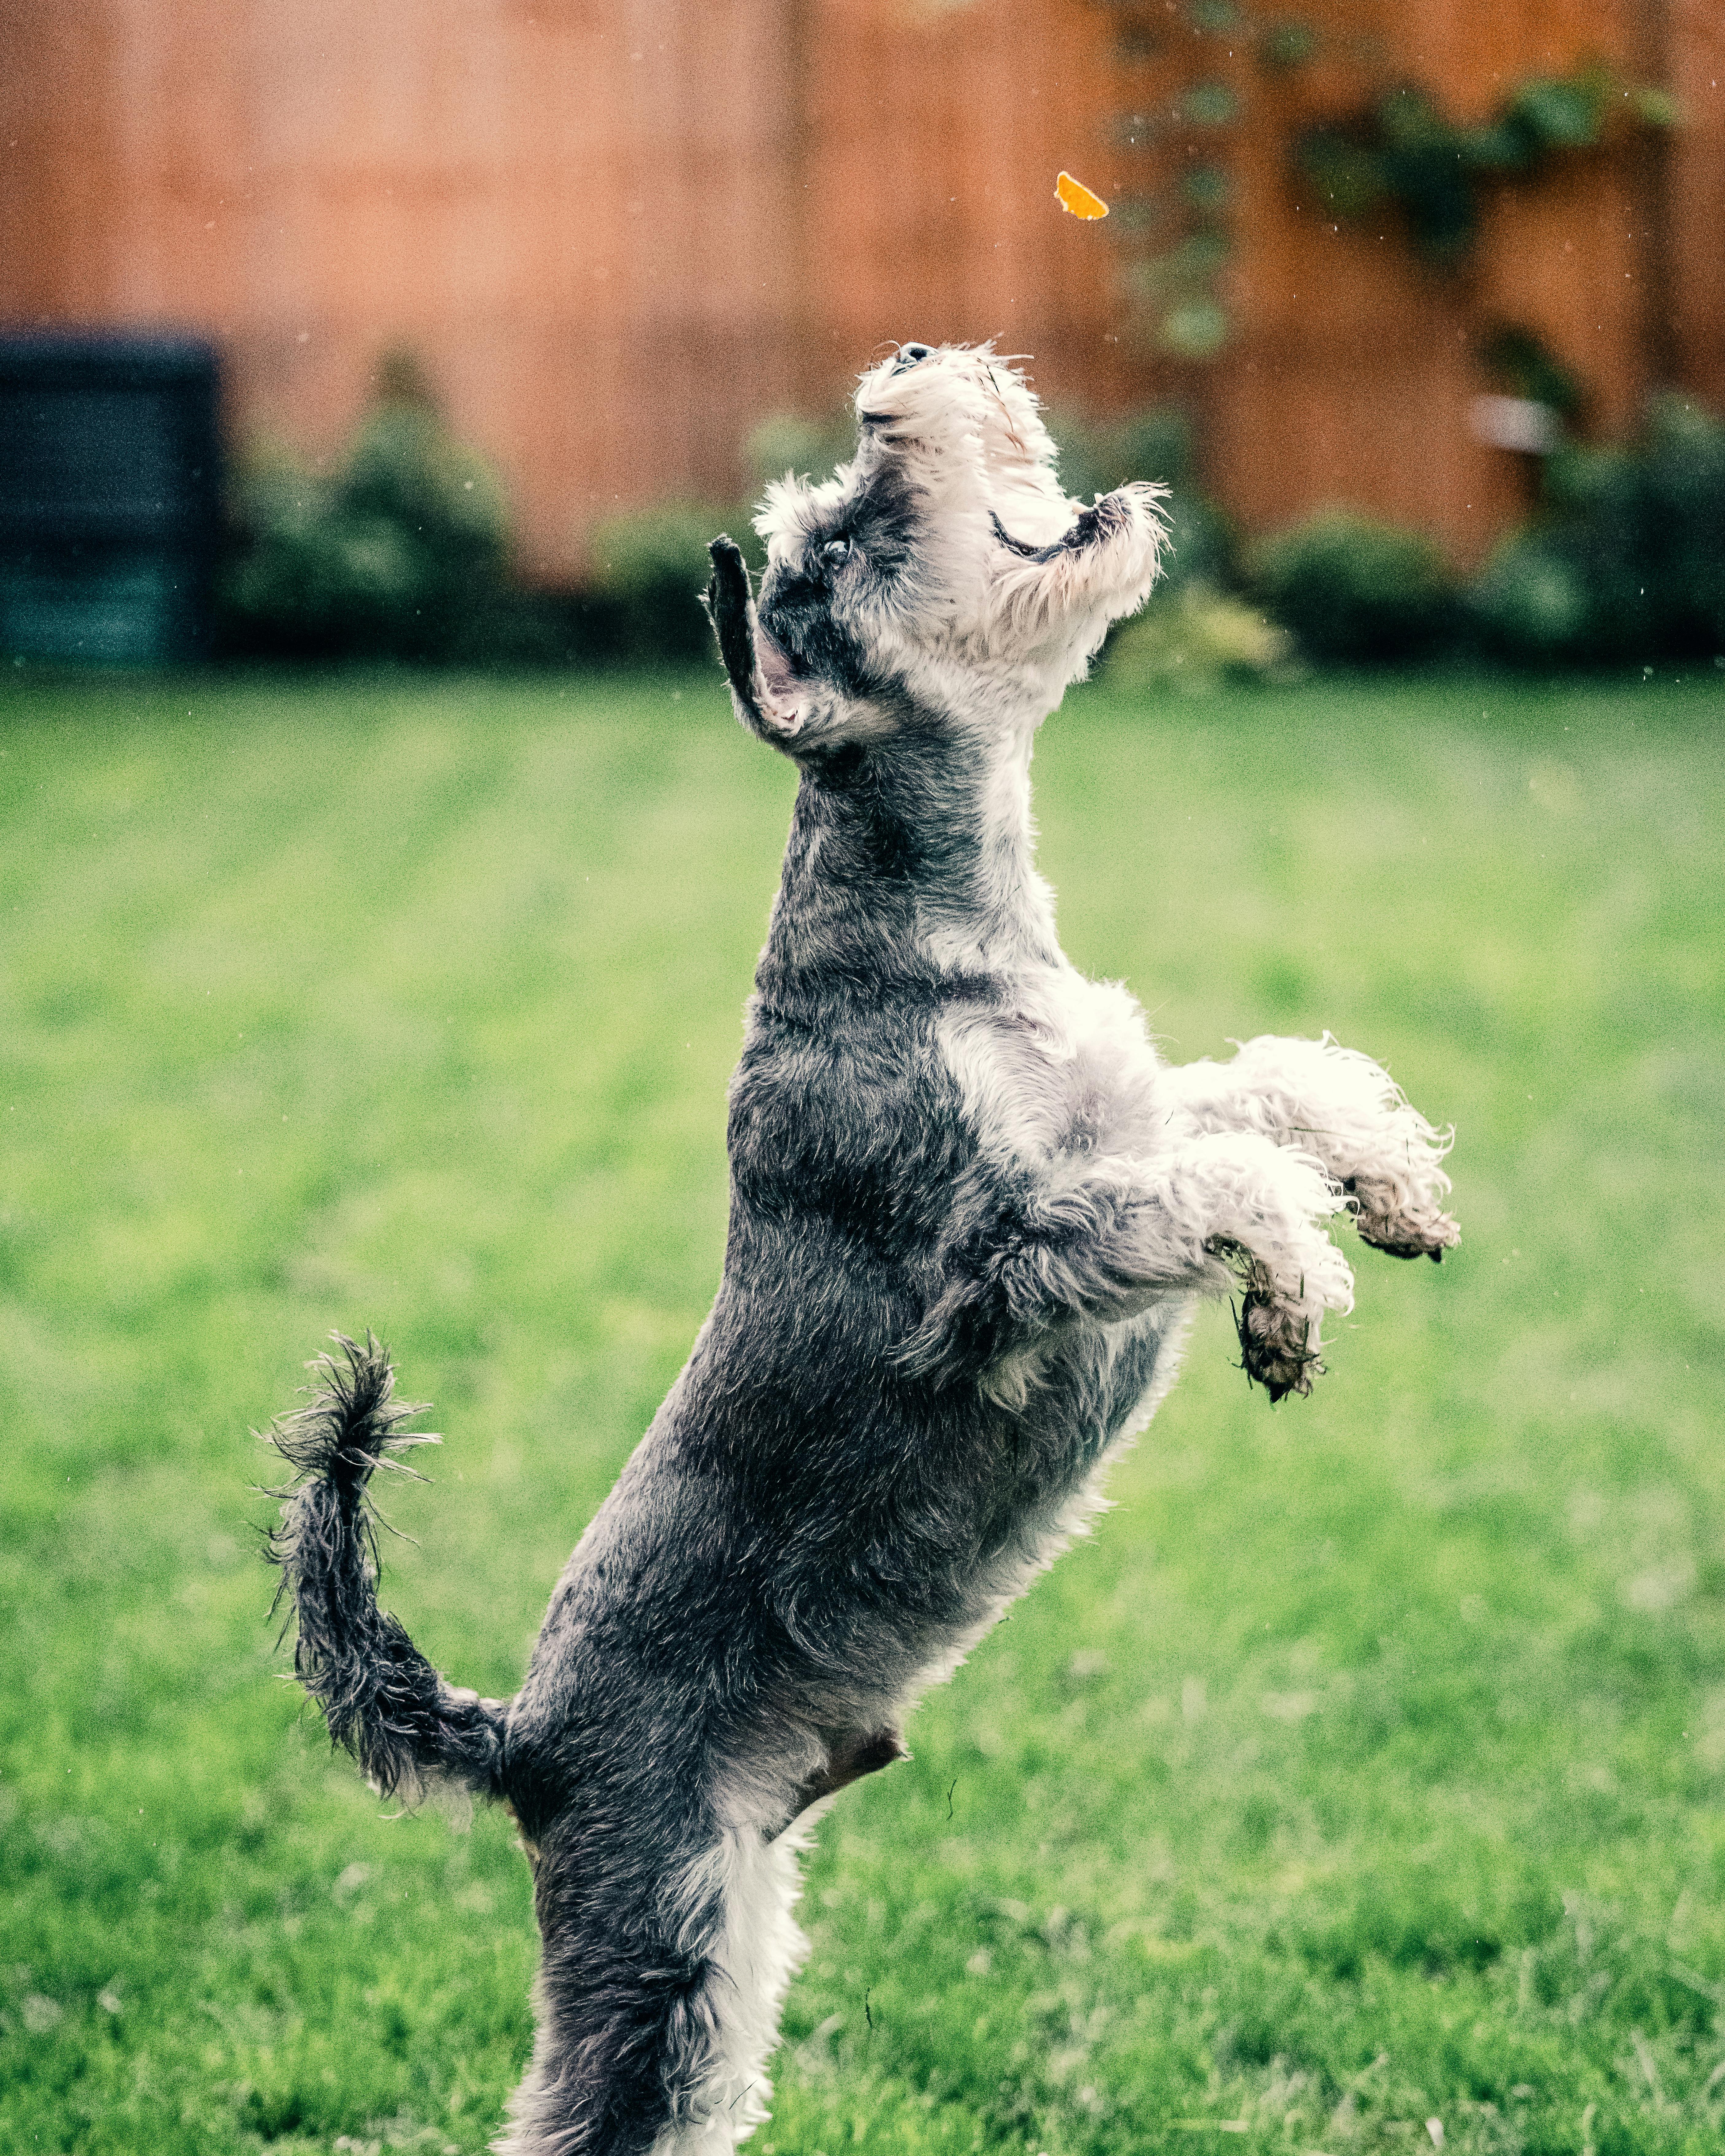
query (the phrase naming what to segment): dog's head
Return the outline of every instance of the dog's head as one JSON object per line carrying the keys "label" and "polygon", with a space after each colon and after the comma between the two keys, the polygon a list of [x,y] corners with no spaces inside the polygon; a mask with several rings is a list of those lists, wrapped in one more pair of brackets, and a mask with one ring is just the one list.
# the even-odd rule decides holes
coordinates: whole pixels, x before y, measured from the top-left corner
{"label": "dog's head", "polygon": [[1157,486],[1135,483],[1085,506],[1066,497],[1057,481],[1055,449],[1024,377],[985,347],[911,344],[862,377],[855,400],[859,438],[855,456],[819,485],[790,475],[771,488],[756,525],[769,551],[756,607],[741,552],[727,537],[714,541],[708,603],[740,719],[764,738],[796,755],[890,734],[914,714],[1005,730],[1040,719],[1083,673],[1111,620],[1140,605],[1153,585],[1166,534]]}

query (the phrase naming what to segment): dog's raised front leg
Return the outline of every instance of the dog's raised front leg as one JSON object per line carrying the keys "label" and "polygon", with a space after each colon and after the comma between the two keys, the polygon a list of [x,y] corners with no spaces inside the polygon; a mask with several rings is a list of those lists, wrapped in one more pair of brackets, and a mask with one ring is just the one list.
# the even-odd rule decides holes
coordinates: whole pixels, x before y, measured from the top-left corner
{"label": "dog's raised front leg", "polygon": [[1059,1163],[1025,1196],[989,1212],[948,1255],[946,1286],[902,1353],[914,1374],[999,1383],[1065,1324],[1085,1317],[1106,1321],[1131,1317],[1173,1293],[1245,1291],[1239,1326],[1246,1369],[1276,1398],[1309,1392],[1318,1360],[1323,1312],[1352,1308],[1352,1274],[1322,1225],[1346,1201],[1318,1160],[1255,1133],[1224,1132],[1199,1137],[1152,1159],[1118,1158]]}
{"label": "dog's raised front leg", "polygon": [[1159,487],[1135,482],[1101,497],[1089,508],[1079,511],[1068,529],[1047,544],[1036,545],[1009,531],[997,513],[993,519],[994,536],[1009,563],[994,579],[992,598],[998,616],[1016,638],[1033,641],[1089,608],[1097,609],[1097,641],[1107,620],[1134,608],[1147,594],[1158,574],[1168,532]]}
{"label": "dog's raised front leg", "polygon": [[743,726],[775,746],[783,747],[798,729],[801,719],[793,702],[786,701],[786,681],[769,682],[762,671],[757,616],[747,567],[740,547],[725,533],[709,543],[711,573],[704,603],[715,631],[733,699],[733,709]]}
{"label": "dog's raised front leg", "polygon": [[1460,1240],[1458,1225],[1441,1209],[1450,1184],[1440,1165],[1452,1136],[1435,1131],[1378,1065],[1361,1053],[1342,1048],[1327,1035],[1317,1041],[1261,1035],[1245,1043],[1228,1064],[1206,1060],[1165,1069],[1158,1076],[1158,1092],[1176,1105],[1185,1126],[1196,1132],[1250,1131],[1312,1152],[1343,1189],[1363,1240],[1399,1258],[1430,1257],[1435,1262]]}

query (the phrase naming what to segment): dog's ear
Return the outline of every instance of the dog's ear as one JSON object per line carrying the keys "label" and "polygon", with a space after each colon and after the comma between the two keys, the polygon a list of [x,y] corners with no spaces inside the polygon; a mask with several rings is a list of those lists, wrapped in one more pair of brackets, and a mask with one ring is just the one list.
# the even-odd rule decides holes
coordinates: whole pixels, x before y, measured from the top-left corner
{"label": "dog's ear", "polygon": [[801,713],[769,690],[761,675],[756,612],[747,567],[738,545],[725,533],[709,543],[711,574],[704,600],[732,694],[734,709],[741,723],[759,737],[783,748],[801,727]]}

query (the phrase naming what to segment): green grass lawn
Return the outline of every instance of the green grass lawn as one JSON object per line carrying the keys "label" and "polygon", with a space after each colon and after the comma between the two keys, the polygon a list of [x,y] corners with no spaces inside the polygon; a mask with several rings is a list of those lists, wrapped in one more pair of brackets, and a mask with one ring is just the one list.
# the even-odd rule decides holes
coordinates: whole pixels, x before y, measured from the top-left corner
{"label": "green grass lawn", "polygon": [[[810,1963],[792,1992],[765,2153],[1117,2156],[1142,2151],[1716,2152],[1725,2141],[1725,1353],[1715,1243],[1725,1192],[1725,688],[1306,685],[1152,706],[1081,690],[1045,733],[1038,767],[1044,858],[1078,963],[1132,983],[1175,1059],[1264,1029],[1336,1033],[1384,1060],[1430,1115],[1454,1123],[1461,1253],[1440,1270],[1361,1257],[1359,1306],[1313,1399],[1273,1410],[1240,1378],[1226,1311],[1204,1313],[1176,1392],[1112,1482],[1117,1507],[914,1719],[915,1761],[845,1795],[807,1866]],[[716,1281],[724,1218],[723,1095],[788,810],[791,773],[740,734],[710,676],[626,684],[13,685],[0,714],[0,2151],[481,2150],[526,2053],[533,1941],[526,1871],[502,1817],[388,1816],[279,1672],[252,1440],[331,1327],[378,1328],[447,1438],[434,1486],[393,1491],[386,1598],[457,1681],[511,1691],[556,1571],[679,1367]]]}

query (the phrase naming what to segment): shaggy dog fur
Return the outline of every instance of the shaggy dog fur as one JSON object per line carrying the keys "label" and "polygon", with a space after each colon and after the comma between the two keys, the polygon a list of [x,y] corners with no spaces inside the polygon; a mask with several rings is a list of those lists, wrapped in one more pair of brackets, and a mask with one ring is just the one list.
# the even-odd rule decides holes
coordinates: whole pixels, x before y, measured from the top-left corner
{"label": "shaggy dog fur", "polygon": [[1351,1272],[1327,1230],[1336,1216],[1393,1255],[1440,1256],[1456,1233],[1442,1212],[1444,1143],[1374,1063],[1328,1040],[1252,1040],[1228,1062],[1165,1066],[1128,992],[1081,978],[1057,944],[1051,894],[1034,870],[1028,774],[1035,731],[1118,618],[1149,593],[1165,537],[1155,488],[1133,485],[1083,507],[1064,496],[1033,396],[988,349],[907,346],[860,380],[857,454],[826,484],[776,485],[759,521],[770,555],[757,604],[737,547],[716,540],[709,604],[738,718],[801,775],[783,875],[730,1098],[731,1212],[722,1284],[686,1367],[557,1584],[521,1691],[502,1702],[451,1688],[377,1605],[367,1485],[408,1436],[382,1348],[344,1342],[311,1406],[274,1431],[295,1473],[276,1544],[299,1623],[297,1671],[379,1790],[416,1794],[439,1781],[508,1802],[532,1864],[542,1948],[536,2048],[501,2148],[518,2156],[721,2156],[768,2113],[765,2065],[802,1943],[792,1917],[799,1840],[834,1792],[902,1756],[902,1722],[1085,1520],[1107,1456],[1144,1424],[1170,1381],[1193,1297],[1237,1291],[1244,1364],[1274,1398],[1311,1389],[1326,1314],[1351,1306]]}

